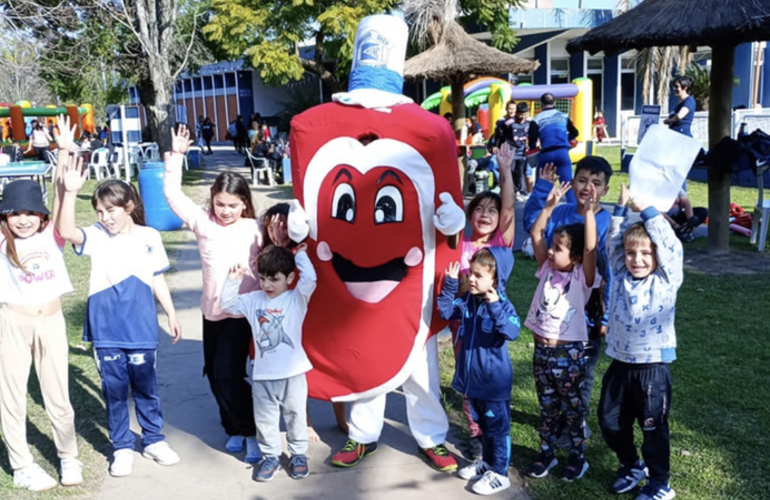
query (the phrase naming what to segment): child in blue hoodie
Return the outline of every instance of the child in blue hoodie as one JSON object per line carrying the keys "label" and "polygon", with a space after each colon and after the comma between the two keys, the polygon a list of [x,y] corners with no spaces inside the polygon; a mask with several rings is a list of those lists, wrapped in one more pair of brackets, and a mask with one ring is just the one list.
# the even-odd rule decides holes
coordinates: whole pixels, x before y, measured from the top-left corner
{"label": "child in blue hoodie", "polygon": [[457,335],[463,338],[456,359],[456,370],[452,384],[453,388],[467,397],[479,419],[478,423],[483,432],[483,459],[460,470],[458,474],[464,480],[479,480],[471,487],[476,494],[489,495],[509,488],[511,483],[507,475],[510,451],[510,401],[512,386],[512,366],[506,341],[518,338],[520,330],[520,321],[514,307],[505,294],[505,285],[513,266],[513,255],[509,248],[491,247],[478,250],[470,260],[469,291],[457,298],[460,263],[454,263],[447,269],[442,292],[437,301],[441,317],[446,320],[459,319],[463,320]]}

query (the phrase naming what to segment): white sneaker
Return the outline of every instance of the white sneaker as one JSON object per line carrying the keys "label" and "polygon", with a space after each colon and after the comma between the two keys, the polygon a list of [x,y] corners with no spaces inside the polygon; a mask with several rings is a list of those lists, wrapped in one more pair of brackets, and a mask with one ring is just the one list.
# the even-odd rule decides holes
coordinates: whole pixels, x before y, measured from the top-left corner
{"label": "white sneaker", "polygon": [[125,449],[120,449],[113,452],[113,461],[109,469],[110,475],[114,477],[124,477],[129,475],[132,473],[132,469],[134,457],[134,450],[127,448]]}
{"label": "white sneaker", "polygon": [[61,474],[60,483],[64,486],[74,486],[79,485],[83,482],[82,469],[84,464],[75,458],[66,458],[61,460],[60,464]]}
{"label": "white sneaker", "polygon": [[493,471],[489,470],[471,487],[471,490],[480,495],[491,495],[510,488],[511,484],[509,478],[498,474]]}
{"label": "white sneaker", "polygon": [[49,490],[57,486],[58,482],[52,477],[35,462],[25,467],[14,471],[14,486],[27,489],[34,492]]}
{"label": "white sneaker", "polygon": [[489,469],[488,465],[482,461],[476,461],[458,471],[458,475],[461,479],[468,480],[475,480],[481,478]]}
{"label": "white sneaker", "polygon": [[170,447],[167,442],[162,441],[154,443],[145,447],[143,453],[143,457],[154,460],[159,464],[166,466],[171,466],[176,464],[180,461],[180,457]]}

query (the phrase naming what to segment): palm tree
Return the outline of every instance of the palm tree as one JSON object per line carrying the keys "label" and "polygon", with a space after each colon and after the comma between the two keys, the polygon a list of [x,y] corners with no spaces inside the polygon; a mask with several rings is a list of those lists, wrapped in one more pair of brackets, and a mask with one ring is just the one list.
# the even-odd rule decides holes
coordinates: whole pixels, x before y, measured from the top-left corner
{"label": "palm tree", "polygon": [[[675,72],[683,74],[685,68],[691,63],[692,55],[688,47],[654,47],[643,49],[637,52],[636,61],[636,70],[638,77],[640,74],[642,81],[642,95],[643,101],[649,104],[657,103],[663,105],[668,102],[670,90],[670,82]],[[617,0],[617,13],[624,13],[639,3],[638,1],[626,0]]]}

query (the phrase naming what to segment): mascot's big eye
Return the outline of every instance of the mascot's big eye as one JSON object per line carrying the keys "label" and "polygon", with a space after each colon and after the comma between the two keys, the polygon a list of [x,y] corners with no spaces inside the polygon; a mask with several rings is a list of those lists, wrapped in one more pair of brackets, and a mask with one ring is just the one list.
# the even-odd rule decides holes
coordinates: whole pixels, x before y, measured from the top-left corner
{"label": "mascot's big eye", "polygon": [[375,201],[375,223],[380,224],[380,223],[399,222],[403,221],[403,201],[401,193],[396,187],[391,185],[381,188],[377,193]]}
{"label": "mascot's big eye", "polygon": [[342,183],[335,188],[332,203],[332,218],[343,220],[349,222],[353,222],[355,215],[355,194],[351,185],[347,183]]}

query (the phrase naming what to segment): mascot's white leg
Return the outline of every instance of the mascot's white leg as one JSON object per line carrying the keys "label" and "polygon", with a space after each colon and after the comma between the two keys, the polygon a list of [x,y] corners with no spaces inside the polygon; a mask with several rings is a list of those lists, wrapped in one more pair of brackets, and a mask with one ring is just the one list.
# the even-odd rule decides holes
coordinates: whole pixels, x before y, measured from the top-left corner
{"label": "mascot's white leg", "polygon": [[387,394],[384,394],[376,397],[364,399],[351,402],[349,420],[349,430],[348,437],[358,443],[367,444],[378,441],[383,427],[384,419],[384,414]]}
{"label": "mascot's white leg", "polygon": [[437,344],[437,339],[435,335],[427,341],[423,351],[423,358],[416,364],[415,369],[409,378],[402,386],[406,397],[407,417],[411,431],[419,447],[425,449],[444,443],[449,427],[449,422],[440,399],[440,383]]}

